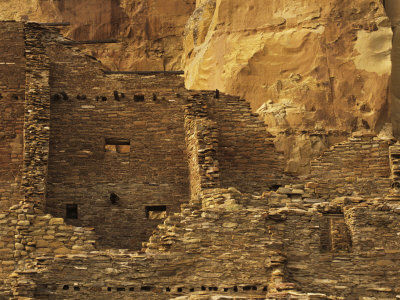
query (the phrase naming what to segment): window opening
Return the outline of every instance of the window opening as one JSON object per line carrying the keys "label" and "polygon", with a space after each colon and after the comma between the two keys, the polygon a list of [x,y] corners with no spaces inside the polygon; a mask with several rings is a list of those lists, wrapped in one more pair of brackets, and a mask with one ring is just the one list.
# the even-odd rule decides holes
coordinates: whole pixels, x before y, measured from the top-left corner
{"label": "window opening", "polygon": [[164,205],[159,205],[157,206],[146,206],[146,218],[151,219],[163,219],[166,217],[166,213],[167,207]]}
{"label": "window opening", "polygon": [[113,193],[111,193],[110,196],[110,200],[113,205],[115,205],[119,202],[120,198],[117,194]]}
{"label": "window opening", "polygon": [[141,102],[145,101],[145,96],[141,94],[139,95],[134,95],[134,101],[137,102]]}
{"label": "window opening", "polygon": [[130,141],[129,139],[115,138],[106,138],[105,141],[105,151],[108,152],[113,152],[118,153],[125,154],[130,152]]}
{"label": "window opening", "polygon": [[78,219],[78,205],[76,204],[66,204],[66,218],[69,219]]}

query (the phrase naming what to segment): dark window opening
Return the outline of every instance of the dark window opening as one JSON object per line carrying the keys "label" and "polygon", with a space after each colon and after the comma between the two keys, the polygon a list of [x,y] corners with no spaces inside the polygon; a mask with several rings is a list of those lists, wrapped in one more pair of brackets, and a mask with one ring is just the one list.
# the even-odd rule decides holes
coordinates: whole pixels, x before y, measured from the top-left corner
{"label": "dark window opening", "polygon": [[163,219],[166,217],[166,213],[167,209],[166,205],[159,205],[157,206],[146,206],[146,218],[149,219]]}
{"label": "dark window opening", "polygon": [[181,288],[180,286],[178,289],[177,287],[177,292],[182,292],[183,290],[182,286]]}
{"label": "dark window opening", "polygon": [[69,290],[69,286],[68,285],[64,285],[63,288],[63,290]]}
{"label": "dark window opening", "polygon": [[208,287],[209,291],[218,291],[218,287],[209,287],[209,289]]}
{"label": "dark window opening", "polygon": [[117,290],[118,292],[125,291],[125,288],[123,287],[118,287]]}
{"label": "dark window opening", "polygon": [[120,99],[118,91],[114,91],[113,93],[114,95],[114,99],[117,101],[121,100]]}
{"label": "dark window opening", "polygon": [[255,286],[244,286],[243,289],[243,291],[257,290],[257,287]]}
{"label": "dark window opening", "polygon": [[101,98],[102,101],[107,101],[107,97],[103,96]]}
{"label": "dark window opening", "polygon": [[113,288],[109,287],[108,286],[107,291],[111,292],[113,290],[111,289]]}
{"label": "dark window opening", "polygon": [[270,187],[270,190],[275,191],[276,191],[282,186],[280,185],[274,185]]}
{"label": "dark window opening", "polygon": [[229,290],[229,288],[224,288],[223,290],[224,292],[228,292]]}
{"label": "dark window opening", "polygon": [[145,101],[145,96],[143,95],[134,95],[134,101],[137,102],[141,102]]}
{"label": "dark window opening", "polygon": [[157,101],[157,96],[154,92],[152,96],[153,97],[153,101]]}
{"label": "dark window opening", "polygon": [[110,196],[110,200],[113,205],[117,204],[119,202],[120,198],[117,194],[113,193],[111,193]]}
{"label": "dark window opening", "polygon": [[59,94],[55,94],[51,96],[51,101],[60,101],[61,100],[61,96]]}
{"label": "dark window opening", "polygon": [[190,290],[190,292],[194,292],[195,289],[194,288],[190,288],[189,292]]}
{"label": "dark window opening", "polygon": [[149,286],[142,286],[141,289],[141,291],[151,291],[151,287]]}
{"label": "dark window opening", "polygon": [[67,94],[63,91],[60,93],[62,96],[63,100],[68,100],[69,99]]}
{"label": "dark window opening", "polygon": [[238,287],[236,286],[234,286],[233,290],[234,292],[238,292]]}
{"label": "dark window opening", "polygon": [[268,287],[266,285],[263,289],[264,292],[268,291]]}
{"label": "dark window opening", "polygon": [[351,250],[352,244],[350,232],[345,221],[343,214],[328,214],[321,220],[320,229],[320,246],[321,252],[326,252],[330,251],[335,252],[350,252]]}
{"label": "dark window opening", "polygon": [[201,288],[202,291],[205,291],[206,289],[205,285],[204,287],[203,285]]}
{"label": "dark window opening", "polygon": [[134,287],[130,287],[129,290],[130,291],[134,291],[135,290]]}
{"label": "dark window opening", "polygon": [[74,291],[80,291],[80,287],[76,286],[74,287]]}
{"label": "dark window opening", "polygon": [[78,219],[78,205],[76,204],[66,204],[66,218],[69,219]]}
{"label": "dark window opening", "polygon": [[115,138],[106,138],[105,141],[105,151],[108,152],[114,152],[118,153],[125,154],[130,152],[130,141],[129,139]]}
{"label": "dark window opening", "polygon": [[166,289],[166,292],[170,292],[171,290],[168,286]]}
{"label": "dark window opening", "polygon": [[18,95],[14,94],[12,96],[13,101],[14,100],[19,100],[19,99]]}

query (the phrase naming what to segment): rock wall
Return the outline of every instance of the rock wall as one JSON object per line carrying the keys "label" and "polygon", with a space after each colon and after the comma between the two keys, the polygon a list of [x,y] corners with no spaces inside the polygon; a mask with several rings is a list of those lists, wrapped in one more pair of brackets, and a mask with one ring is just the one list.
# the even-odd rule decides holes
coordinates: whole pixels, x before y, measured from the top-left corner
{"label": "rock wall", "polygon": [[[186,87],[192,89],[219,89],[227,93],[244,97],[251,103],[253,110],[258,109],[273,134],[278,136],[275,142],[278,148],[286,150],[286,156],[291,164],[286,169],[293,171],[307,172],[306,162],[334,143],[308,136],[311,131],[322,130],[328,135],[330,130],[350,132],[366,128],[379,131],[388,118],[388,105],[387,96],[390,71],[391,28],[380,1],[357,0],[350,3],[339,0],[323,2],[319,1],[275,1],[267,2],[258,0],[244,1],[209,0],[196,2],[198,6],[185,27],[184,54]],[[292,139],[284,138],[287,131],[302,136]]]}
{"label": "rock wall", "polygon": [[[285,178],[278,164],[280,155],[274,151],[265,127],[244,101],[226,94],[207,91],[186,91],[176,74],[111,74],[104,72],[98,62],[82,54],[75,47],[66,46],[59,35],[34,24],[25,24],[26,90],[24,171],[23,176],[25,185],[23,201],[0,213],[0,298],[48,299],[115,299],[170,299],[174,297],[209,299],[239,298],[276,299],[337,299],[394,298],[400,294],[398,264],[400,256],[398,236],[400,203],[398,183],[389,190],[389,181],[396,182],[399,147],[370,135],[358,136],[331,149],[313,164],[313,175],[308,183],[296,178]],[[94,106],[112,120],[118,114],[114,107],[126,105],[125,113],[134,120],[137,116],[128,107],[153,107],[160,104],[182,106],[183,115],[181,137],[187,152],[192,197],[175,213],[170,214],[156,229],[140,253],[119,249],[99,249],[97,230],[66,225],[64,220],[43,213],[44,200],[51,182],[64,167],[63,163],[77,161],[73,169],[83,170],[80,177],[93,170],[92,176],[97,176],[95,168],[85,156],[74,156],[79,146],[98,148],[98,138],[84,140],[78,131],[92,121],[99,122],[95,115],[82,113],[83,106]],[[57,128],[72,112],[79,112],[81,125],[72,136]],[[67,150],[77,137],[77,145],[64,153],[50,142],[68,135]],[[106,144],[104,150],[124,153],[125,145]],[[361,197],[343,196],[339,188],[365,194]],[[224,167],[230,154],[237,165]],[[153,171],[164,173],[165,165],[158,164]],[[165,109],[165,119],[173,120],[169,114],[178,112]],[[164,134],[158,139],[168,138],[168,131],[153,127]],[[112,82],[118,82],[117,93],[111,93]],[[274,192],[282,180],[295,183],[280,187]],[[120,123],[105,123],[103,127],[124,126]],[[324,183],[322,177],[330,177],[334,185]],[[56,129],[49,142],[49,125]],[[324,189],[319,198],[318,184]],[[125,99],[117,100],[126,90]],[[261,195],[260,188],[270,189]],[[88,126],[90,132],[98,130]],[[76,124],[66,122],[71,128]]]}
{"label": "rock wall", "polygon": [[0,129],[0,210],[3,210],[14,204],[18,203],[22,198],[21,187],[20,189],[23,161],[23,132],[24,110],[25,86],[24,29],[22,24],[17,24],[13,22],[5,22],[0,24]]}
{"label": "rock wall", "polygon": [[53,0],[5,0],[0,2],[0,20],[20,20],[40,22],[70,22],[70,26],[62,27],[62,32],[67,36],[75,40],[85,41],[90,40],[102,41],[111,39],[120,41],[116,43],[106,44],[102,43],[83,46],[86,52],[101,59],[103,63],[111,69],[122,70],[182,70],[181,60],[182,48],[182,36],[184,25],[194,8],[194,0],[175,0],[171,1],[153,0],[87,0],[83,1],[75,0],[63,0],[59,1]]}
{"label": "rock wall", "polygon": [[[322,156],[311,162],[311,168],[310,179],[315,182],[314,190],[318,198],[329,199],[334,197],[345,196],[381,197],[389,192],[392,182],[390,178],[389,146],[392,142],[379,139],[373,136],[364,135],[362,136],[353,136],[348,141],[337,144],[330,149],[324,152]],[[330,177],[325,176],[328,172]]]}
{"label": "rock wall", "polygon": [[[156,226],[170,213],[178,211],[181,204],[189,198],[188,170],[185,151],[184,114],[184,99],[176,96],[180,91],[184,91],[181,75],[153,74],[144,75],[130,74],[105,74],[101,64],[68,45],[48,42],[48,52],[52,62],[50,71],[51,93],[51,136],[46,211],[58,217],[66,218],[68,223],[77,226],[93,226],[100,237],[99,242],[101,246],[109,248],[140,249],[142,242],[147,240]],[[149,215],[158,207],[160,217]],[[71,216],[69,210],[74,210]]]}

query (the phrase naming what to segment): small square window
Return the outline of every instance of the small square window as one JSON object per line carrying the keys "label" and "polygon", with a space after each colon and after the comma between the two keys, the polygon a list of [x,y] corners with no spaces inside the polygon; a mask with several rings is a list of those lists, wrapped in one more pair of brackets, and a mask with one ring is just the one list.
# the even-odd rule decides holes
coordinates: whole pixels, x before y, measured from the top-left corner
{"label": "small square window", "polygon": [[141,102],[145,101],[145,96],[141,94],[137,95],[134,95],[134,101],[137,102]]}
{"label": "small square window", "polygon": [[123,154],[131,152],[130,151],[130,140],[128,139],[108,138],[106,138],[105,141],[105,151],[108,152],[114,152]]}
{"label": "small square window", "polygon": [[160,205],[156,206],[146,206],[146,217],[149,219],[164,219],[166,216],[167,207],[164,205]]}
{"label": "small square window", "polygon": [[66,204],[66,218],[69,219],[78,219],[78,205],[76,204]]}

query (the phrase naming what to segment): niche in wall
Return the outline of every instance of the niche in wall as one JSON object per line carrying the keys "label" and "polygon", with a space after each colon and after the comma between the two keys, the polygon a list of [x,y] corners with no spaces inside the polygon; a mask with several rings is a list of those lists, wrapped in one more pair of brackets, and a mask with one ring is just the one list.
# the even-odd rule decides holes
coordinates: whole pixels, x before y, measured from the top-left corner
{"label": "niche in wall", "polygon": [[167,209],[166,205],[159,205],[155,206],[147,206],[145,207],[146,211],[146,218],[149,219],[153,220],[158,219],[163,219],[166,217]]}
{"label": "niche in wall", "polygon": [[66,219],[78,219],[78,205],[76,204],[66,204]]}
{"label": "niche in wall", "polygon": [[130,152],[130,141],[129,139],[115,138],[106,138],[105,141],[105,151],[107,152],[111,152],[125,154]]}

